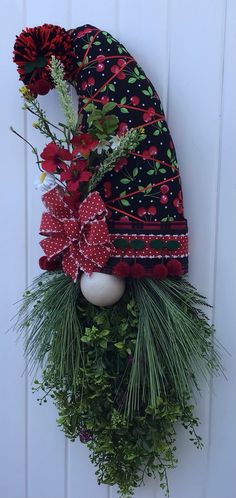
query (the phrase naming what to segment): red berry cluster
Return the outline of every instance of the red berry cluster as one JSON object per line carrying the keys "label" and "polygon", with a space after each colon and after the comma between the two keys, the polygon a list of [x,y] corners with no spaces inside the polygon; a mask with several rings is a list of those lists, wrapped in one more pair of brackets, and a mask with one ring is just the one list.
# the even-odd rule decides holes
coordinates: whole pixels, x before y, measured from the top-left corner
{"label": "red berry cluster", "polygon": [[156,112],[156,110],[152,107],[149,108],[144,112],[143,117],[144,122],[147,122],[152,121],[154,116],[155,116]]}
{"label": "red berry cluster", "polygon": [[81,87],[84,92],[86,90],[88,86],[94,86],[95,84],[95,79],[93,77],[89,77],[87,81],[85,80],[82,81]]}

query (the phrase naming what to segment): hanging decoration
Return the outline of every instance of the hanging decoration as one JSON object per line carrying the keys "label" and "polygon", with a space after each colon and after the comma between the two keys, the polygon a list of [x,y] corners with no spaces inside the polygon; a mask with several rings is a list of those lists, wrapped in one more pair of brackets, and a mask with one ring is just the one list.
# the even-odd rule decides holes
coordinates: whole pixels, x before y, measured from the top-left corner
{"label": "hanging decoration", "polygon": [[[202,379],[221,370],[219,351],[213,344],[213,329],[203,311],[206,301],[189,282],[185,276],[188,270],[188,230],[184,212],[180,176],[174,147],[159,98],[154,87],[140,66],[124,47],[108,33],[89,25],[66,31],[58,26],[46,25],[25,29],[16,39],[13,58],[24,86],[20,90],[24,102],[23,109],[35,117],[33,125],[45,138],[45,146],[41,152],[22,137],[31,148],[40,171],[36,186],[42,193],[43,211],[40,227],[42,255],[39,261],[41,272],[24,294],[16,325],[17,331],[23,331],[25,338],[25,353],[31,367],[41,366],[43,379],[35,382],[33,390],[37,392],[41,403],[51,396],[58,409],[58,424],[73,442],[76,438],[88,446],[99,484],[118,485],[120,496],[128,498],[147,476],[159,476],[160,486],[169,494],[167,470],[176,466],[175,448],[176,422],[180,422],[187,429],[194,444],[201,449],[202,439],[196,432],[198,421],[194,414],[193,393]],[[63,123],[51,123],[41,105],[41,97],[53,89],[57,91],[65,118]],[[79,104],[78,111],[73,107],[69,84],[76,88]]]}

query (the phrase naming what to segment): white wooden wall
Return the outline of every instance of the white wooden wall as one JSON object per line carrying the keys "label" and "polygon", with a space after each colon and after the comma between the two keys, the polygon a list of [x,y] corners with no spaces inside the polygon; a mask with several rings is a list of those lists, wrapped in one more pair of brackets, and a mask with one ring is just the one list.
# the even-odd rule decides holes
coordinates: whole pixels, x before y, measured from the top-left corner
{"label": "white wooden wall", "polygon": [[[236,240],[235,199],[236,177],[235,157],[236,125],[236,66],[235,62],[236,0],[88,0],[1,0],[1,93],[0,121],[1,131],[1,210],[1,320],[0,355],[0,498],[115,498],[116,490],[96,484],[93,468],[89,461],[86,448],[77,442],[72,444],[65,440],[55,423],[56,409],[50,404],[40,407],[31,392],[31,380],[26,374],[21,344],[11,332],[6,334],[14,311],[13,304],[36,273],[39,251],[37,234],[40,216],[40,198],[32,188],[35,169],[32,153],[8,131],[11,123],[39,148],[43,143],[22,112],[18,91],[18,80],[11,53],[15,35],[25,27],[50,22],[67,28],[89,23],[110,31],[123,42],[138,60],[159,91],[175,143],[182,174],[186,214],[189,220],[191,243],[191,258],[190,279],[206,295],[214,307],[211,316],[216,325],[218,337],[230,353],[223,356],[228,380],[216,379],[203,389],[202,397],[197,400],[197,412],[203,421],[200,430],[205,442],[205,449],[201,452],[192,447],[183,431],[179,430],[178,445],[179,467],[169,474],[172,498],[234,498],[236,485],[236,420],[235,315],[236,273],[235,252]],[[149,481],[146,486],[136,492],[135,498],[163,498],[157,482]],[[58,111],[53,94],[43,100],[54,117]]]}

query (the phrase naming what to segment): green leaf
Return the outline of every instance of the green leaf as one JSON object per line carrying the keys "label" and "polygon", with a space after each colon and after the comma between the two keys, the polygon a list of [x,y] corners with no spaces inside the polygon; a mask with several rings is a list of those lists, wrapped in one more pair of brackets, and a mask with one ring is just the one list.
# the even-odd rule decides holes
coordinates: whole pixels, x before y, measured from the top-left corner
{"label": "green leaf", "polygon": [[132,84],[136,82],[137,80],[137,78],[133,77],[131,77],[127,80],[129,81],[127,82]]}
{"label": "green leaf", "polygon": [[101,43],[100,41],[96,41],[92,44],[97,46],[102,44]]}
{"label": "green leaf", "polygon": [[131,180],[127,178],[122,178],[120,181],[120,183],[125,184],[129,184]]}
{"label": "green leaf", "polygon": [[96,106],[94,104],[90,103],[84,108],[86,112],[92,112],[96,110]]}
{"label": "green leaf", "polygon": [[115,92],[115,85],[112,83],[111,82],[108,86],[111,91]]}
{"label": "green leaf", "polygon": [[142,90],[142,93],[147,96],[150,96],[149,92],[147,91],[149,90]]}
{"label": "green leaf", "polygon": [[122,342],[118,342],[114,344],[117,349],[123,349],[124,347],[124,343]]}
{"label": "green leaf", "polygon": [[152,97],[153,94],[153,91],[151,86],[149,84],[148,89],[149,93]]}
{"label": "green leaf", "polygon": [[102,112],[105,114],[109,113],[111,111],[115,108],[117,104],[114,102],[110,102],[106,103],[103,107]]}
{"label": "green leaf", "polygon": [[145,80],[146,80],[146,77],[145,76],[141,74],[140,77],[140,79]]}
{"label": "green leaf", "polygon": [[118,53],[121,54],[122,54],[124,50],[123,49],[120,45],[118,48]]}
{"label": "green leaf", "polygon": [[137,66],[134,68],[135,75],[136,74],[138,77],[140,74],[140,72]]}
{"label": "green leaf", "polygon": [[111,37],[107,37],[107,42],[110,44],[112,44],[113,41]]}
{"label": "green leaf", "polygon": [[107,89],[107,85],[105,85],[100,91],[100,93],[105,92]]}
{"label": "green leaf", "polygon": [[147,174],[150,176],[154,174],[155,172],[155,170],[153,169],[151,169],[147,171]]}
{"label": "green leaf", "polygon": [[120,102],[121,104],[125,104],[127,100],[127,98],[126,97],[122,97],[121,101]]}
{"label": "green leaf", "polygon": [[134,168],[132,174],[134,179],[136,176],[137,176],[139,171],[137,167]]}
{"label": "green leaf", "polygon": [[129,113],[129,110],[127,108],[123,108],[121,107],[120,109],[121,113]]}
{"label": "green leaf", "polygon": [[130,206],[130,202],[126,199],[123,199],[120,201],[123,206]]}
{"label": "green leaf", "polygon": [[155,130],[153,133],[154,136],[158,136],[160,133],[160,131],[159,130]]}
{"label": "green leaf", "polygon": [[117,116],[113,115],[111,115],[107,117],[103,125],[103,129],[107,132],[108,135],[113,133],[116,129],[118,125],[118,120]]}
{"label": "green leaf", "polygon": [[88,44],[84,44],[86,45],[83,45],[82,49],[84,49],[84,50],[88,48]]}
{"label": "green leaf", "polygon": [[166,173],[166,169],[162,168],[161,169],[160,167],[159,172],[163,174]]}
{"label": "green leaf", "polygon": [[108,343],[106,339],[101,339],[99,342],[100,346],[104,349],[107,349],[107,345]]}
{"label": "green leaf", "polygon": [[168,149],[167,152],[167,156],[170,160],[172,158],[172,154],[171,149]]}

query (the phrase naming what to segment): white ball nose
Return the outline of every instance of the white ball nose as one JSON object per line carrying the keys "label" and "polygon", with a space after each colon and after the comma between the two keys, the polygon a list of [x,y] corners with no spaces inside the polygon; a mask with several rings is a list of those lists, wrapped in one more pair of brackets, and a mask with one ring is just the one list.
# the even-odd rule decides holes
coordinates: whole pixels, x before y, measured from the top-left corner
{"label": "white ball nose", "polygon": [[92,304],[103,307],[112,305],[119,301],[123,294],[125,290],[125,279],[111,275],[97,272],[93,272],[91,276],[87,276],[84,272],[81,277],[80,282],[81,291],[84,297]]}

